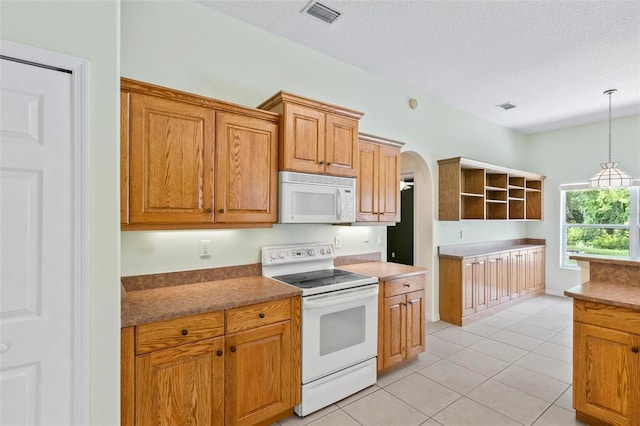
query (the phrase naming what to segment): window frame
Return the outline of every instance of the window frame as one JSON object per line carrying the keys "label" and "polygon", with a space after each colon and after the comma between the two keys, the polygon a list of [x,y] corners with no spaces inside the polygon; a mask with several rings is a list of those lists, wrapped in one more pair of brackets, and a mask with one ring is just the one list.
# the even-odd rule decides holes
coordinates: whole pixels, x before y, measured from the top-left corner
{"label": "window frame", "polygon": [[629,258],[634,259],[640,259],[640,220],[639,216],[640,204],[640,180],[634,180],[633,186],[629,187],[630,191],[630,216],[628,225],[612,224],[569,224],[566,220],[566,192],[571,191],[594,189],[599,188],[589,188],[588,183],[568,184],[560,185],[560,245],[559,262],[561,268],[566,269],[578,270],[580,268],[576,265],[566,263],[567,239],[567,232],[570,227],[586,228],[629,229]]}

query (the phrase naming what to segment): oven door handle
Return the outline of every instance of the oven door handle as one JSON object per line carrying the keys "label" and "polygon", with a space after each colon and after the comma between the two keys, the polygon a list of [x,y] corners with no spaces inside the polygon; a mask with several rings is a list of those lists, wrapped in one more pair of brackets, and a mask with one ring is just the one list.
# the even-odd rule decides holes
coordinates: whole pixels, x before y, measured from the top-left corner
{"label": "oven door handle", "polygon": [[378,285],[371,285],[361,288],[342,291],[333,293],[329,293],[306,297],[303,301],[304,308],[320,308],[325,306],[338,304],[367,298],[373,296],[377,296],[378,292]]}

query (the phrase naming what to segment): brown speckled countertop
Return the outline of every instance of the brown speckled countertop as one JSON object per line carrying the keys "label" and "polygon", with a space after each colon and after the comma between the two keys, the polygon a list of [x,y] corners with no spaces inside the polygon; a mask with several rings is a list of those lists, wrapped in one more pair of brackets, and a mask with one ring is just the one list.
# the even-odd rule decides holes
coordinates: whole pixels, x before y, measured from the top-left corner
{"label": "brown speckled countertop", "polygon": [[569,289],[564,292],[565,295],[576,299],[622,307],[631,309],[640,310],[640,285],[611,283],[607,282],[590,281]]}
{"label": "brown speckled countertop", "polygon": [[389,262],[366,262],[368,263],[363,263],[340,266],[338,268],[354,272],[374,276],[382,280],[398,276],[405,276],[423,274],[428,270],[424,268]]}
{"label": "brown speckled countertop", "polygon": [[261,276],[249,276],[245,277],[171,286],[125,292],[122,298],[121,321],[121,328],[145,323],[226,309],[290,297],[301,294],[301,289]]}
{"label": "brown speckled countertop", "polygon": [[624,257],[614,258],[605,256],[591,255],[571,255],[570,259],[581,261],[587,261],[591,263],[606,264],[615,265],[636,267],[640,268],[640,260],[632,259],[628,257]]}
{"label": "brown speckled countertop", "polygon": [[488,255],[507,251],[511,251],[545,246],[546,241],[542,239],[523,238],[521,239],[492,241],[476,243],[439,246],[438,253],[439,257],[459,258],[483,255]]}

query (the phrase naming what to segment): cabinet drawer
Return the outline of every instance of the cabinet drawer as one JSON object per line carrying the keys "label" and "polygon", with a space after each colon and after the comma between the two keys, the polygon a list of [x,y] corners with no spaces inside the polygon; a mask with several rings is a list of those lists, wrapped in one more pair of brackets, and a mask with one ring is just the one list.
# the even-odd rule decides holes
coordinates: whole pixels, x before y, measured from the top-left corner
{"label": "cabinet drawer", "polygon": [[640,326],[640,311],[616,306],[574,299],[574,321],[585,323],[612,329],[635,334],[639,334]]}
{"label": "cabinet drawer", "polygon": [[226,312],[227,329],[227,333],[231,333],[266,325],[286,320],[290,318],[290,299],[284,299],[231,309]]}
{"label": "cabinet drawer", "polygon": [[415,276],[411,276],[400,278],[388,280],[384,282],[384,297],[388,297],[397,295],[418,290],[424,289],[425,285],[425,275],[417,275]]}
{"label": "cabinet drawer", "polygon": [[141,354],[175,346],[193,342],[204,339],[220,336],[224,335],[224,315],[223,311],[209,313],[179,318],[136,326],[136,354]]}

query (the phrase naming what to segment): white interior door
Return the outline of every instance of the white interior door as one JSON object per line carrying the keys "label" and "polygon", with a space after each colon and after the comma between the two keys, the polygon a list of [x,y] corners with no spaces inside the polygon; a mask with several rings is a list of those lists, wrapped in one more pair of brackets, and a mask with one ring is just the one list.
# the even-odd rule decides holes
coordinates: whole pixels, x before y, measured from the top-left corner
{"label": "white interior door", "polygon": [[0,73],[0,166],[0,260],[0,425],[73,424],[73,405],[74,329],[74,225],[74,179],[73,166],[72,77],[70,73],[2,59]]}

